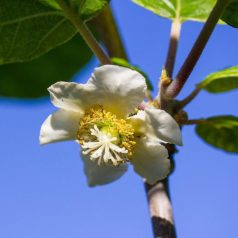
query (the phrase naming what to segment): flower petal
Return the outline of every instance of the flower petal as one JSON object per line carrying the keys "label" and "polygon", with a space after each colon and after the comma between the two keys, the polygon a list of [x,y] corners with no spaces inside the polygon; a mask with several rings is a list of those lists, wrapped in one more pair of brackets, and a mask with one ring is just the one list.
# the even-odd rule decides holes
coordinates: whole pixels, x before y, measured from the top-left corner
{"label": "flower petal", "polygon": [[132,115],[134,116],[128,117],[128,118],[129,123],[131,124],[136,134],[141,135],[139,134],[146,135],[147,131],[147,129],[148,125],[147,125],[145,120],[146,118],[145,111],[140,110],[136,113],[138,114]]}
{"label": "flower petal", "polygon": [[116,114],[121,117],[128,115],[133,112],[138,105],[142,102],[145,95],[146,85],[145,78],[141,74],[136,71],[123,67],[112,65],[105,65],[95,69],[95,70],[88,82],[88,84],[94,85],[98,89],[95,93],[97,96],[97,102],[102,105],[108,110]]}
{"label": "flower petal", "polygon": [[81,84],[69,82],[57,82],[49,87],[48,90],[50,93],[52,103],[57,107],[62,109],[69,110],[82,113],[84,112],[85,108],[93,104],[97,104],[95,102],[95,96],[94,96],[96,89],[93,85],[85,84]]}
{"label": "flower petal", "polygon": [[111,65],[105,65],[95,69],[94,73],[86,84],[80,84],[69,82],[58,82],[50,86],[48,90],[50,93],[52,103],[57,107],[64,109],[82,113],[89,107],[93,105],[102,105],[106,109],[116,114],[121,117],[133,112],[136,107],[141,103],[145,95],[146,85],[144,77],[136,71],[123,67]]}
{"label": "flower petal", "polygon": [[181,131],[177,123],[172,117],[171,115],[164,111],[159,109],[145,109],[145,121],[147,125],[147,133],[150,134],[150,137],[153,136],[165,142],[173,144],[182,145],[182,142]]}
{"label": "flower petal", "polygon": [[123,164],[117,167],[104,164],[100,165],[100,166],[95,162],[91,161],[89,157],[86,155],[81,155],[82,158],[84,163],[84,170],[85,174],[87,177],[88,186],[93,187],[98,185],[102,185],[110,183],[120,178],[127,170],[127,165]]}
{"label": "flower petal", "polygon": [[59,110],[49,116],[48,117],[44,122],[41,127],[40,134],[40,144],[44,144],[56,142],[66,140],[75,140],[77,136],[77,132],[79,124],[80,114],[74,112],[62,110]]}
{"label": "flower petal", "polygon": [[155,140],[150,140],[146,138],[143,138],[138,141],[131,162],[134,166],[134,168],[135,172],[139,174],[140,176],[144,177],[149,184],[153,184],[158,181],[164,179],[168,174],[170,170],[170,161],[168,158],[168,150],[157,141]]}

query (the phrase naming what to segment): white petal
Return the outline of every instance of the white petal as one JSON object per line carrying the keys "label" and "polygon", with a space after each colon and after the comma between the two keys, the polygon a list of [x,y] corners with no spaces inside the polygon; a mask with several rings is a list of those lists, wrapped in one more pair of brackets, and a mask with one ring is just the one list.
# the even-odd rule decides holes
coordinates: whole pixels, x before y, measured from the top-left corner
{"label": "white petal", "polygon": [[157,141],[155,140],[149,140],[145,138],[139,140],[136,146],[131,162],[134,166],[134,169],[136,173],[137,173],[144,178],[145,178],[148,183],[153,184],[158,181],[164,179],[168,174],[170,170],[170,161],[168,158],[168,150]]}
{"label": "white petal", "polygon": [[134,115],[128,118],[128,120],[133,127],[134,130],[136,134],[141,134],[146,135],[147,131],[147,127],[145,119],[146,119],[145,115],[145,111],[139,110],[136,115]]}
{"label": "white petal", "polygon": [[57,82],[49,87],[48,90],[50,93],[52,103],[57,107],[60,108],[67,110],[70,110],[75,112],[79,112],[83,114],[85,109],[86,108],[93,104],[97,104],[96,100],[94,95],[96,90],[94,86],[93,85],[85,84],[80,84],[69,82]]}
{"label": "white petal", "polygon": [[167,113],[165,111],[158,109],[152,108],[148,109],[148,108],[144,110],[146,111],[139,110],[137,114],[128,118],[129,121],[132,125],[135,131],[135,133],[144,135],[148,138],[152,138],[164,143],[170,143],[175,144],[182,145],[181,132],[179,127],[175,120]]}
{"label": "white petal", "polygon": [[48,88],[51,98],[52,103],[57,107],[67,110],[83,113],[85,109],[93,105],[102,105],[108,110],[122,117],[133,112],[136,107],[141,103],[145,95],[146,85],[144,77],[136,71],[127,68],[111,65],[105,65],[95,69],[95,70],[87,84],[80,84],[68,82],[59,82],[54,84]]}
{"label": "white petal", "polygon": [[127,165],[123,164],[117,167],[104,164],[100,165],[100,166],[95,162],[91,161],[89,157],[84,155],[81,155],[82,158],[84,163],[84,171],[87,177],[87,179],[88,185],[92,187],[98,185],[102,185],[110,183],[120,178],[127,170]]}
{"label": "white petal", "polygon": [[161,139],[155,134],[154,129],[148,120],[146,122],[146,112],[141,110],[136,113],[138,114],[132,116],[128,118],[128,120],[133,127],[134,130],[136,135],[149,138],[152,139],[154,139],[160,142],[161,143],[167,143],[167,142]]}
{"label": "white petal", "polygon": [[40,134],[40,144],[44,144],[51,143],[59,141],[68,140],[75,140],[77,136],[77,132],[79,124],[80,114],[69,111],[61,110],[59,110],[49,116],[48,117],[44,122],[41,127]]}
{"label": "white petal", "polygon": [[172,144],[182,145],[182,142],[181,131],[177,123],[172,117],[171,115],[164,111],[159,109],[145,109],[145,120],[147,125],[152,127],[148,128],[148,132],[151,135],[155,134],[154,135],[159,139]]}
{"label": "white petal", "polygon": [[102,105],[108,110],[122,117],[131,113],[135,111],[133,110],[142,102],[145,95],[146,85],[145,78],[141,74],[136,71],[123,67],[111,65],[105,65],[95,69],[95,70],[88,82],[88,84],[94,85],[97,89],[97,102]]}

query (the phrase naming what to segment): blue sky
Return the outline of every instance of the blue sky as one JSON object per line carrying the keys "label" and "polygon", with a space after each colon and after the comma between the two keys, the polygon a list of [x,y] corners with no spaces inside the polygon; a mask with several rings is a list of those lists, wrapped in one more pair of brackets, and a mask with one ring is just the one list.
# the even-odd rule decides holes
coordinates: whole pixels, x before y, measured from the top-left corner
{"label": "blue sky", "polygon": [[[106,186],[94,188],[87,187],[77,144],[73,142],[59,143],[46,146],[39,146],[38,138],[40,126],[49,113],[55,110],[48,97],[34,101],[22,101],[6,99],[0,99],[0,144],[1,148],[0,165],[0,237],[9,238],[63,238],[67,237],[72,238],[80,237],[89,238],[97,237],[110,238],[152,237],[147,204],[141,179],[130,169],[126,175],[116,182]],[[207,145],[195,135],[193,126],[183,127],[183,134],[184,146],[179,148],[179,152],[176,156],[176,169],[170,180],[172,198],[176,222],[178,237],[208,238],[212,237],[223,238],[236,238],[238,234],[237,218],[238,208],[238,190],[237,186],[238,176],[238,159],[236,154],[228,154]],[[141,66],[143,70],[149,74],[155,86],[165,59],[170,28],[170,22],[155,15],[135,5],[129,1],[113,0],[113,6],[129,56],[132,62]],[[179,97],[182,98],[188,94],[200,80],[210,73],[228,66],[238,65],[237,57],[238,47],[237,42],[238,30],[227,26],[218,26],[215,31],[206,49],[183,91]],[[202,92],[192,104],[186,108],[191,118],[197,118],[225,114],[233,114],[238,116],[237,97],[237,91],[216,95]],[[183,25],[175,72],[183,61],[203,24],[190,22]],[[85,82],[90,75],[93,68],[98,64],[94,58],[80,74],[77,80]]]}

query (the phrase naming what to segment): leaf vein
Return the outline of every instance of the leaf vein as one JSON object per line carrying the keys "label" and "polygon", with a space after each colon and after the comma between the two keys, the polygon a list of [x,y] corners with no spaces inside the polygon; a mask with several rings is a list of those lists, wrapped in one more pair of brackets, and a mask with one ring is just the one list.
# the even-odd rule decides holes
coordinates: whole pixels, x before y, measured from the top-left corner
{"label": "leaf vein", "polygon": [[32,55],[39,49],[41,45],[45,40],[45,38],[46,40],[48,36],[52,33],[58,28],[65,22],[68,20],[65,18],[64,18],[60,21],[52,28],[45,34],[39,42],[36,47],[28,56],[28,57],[32,57],[30,56]]}
{"label": "leaf vein", "polygon": [[19,22],[24,22],[22,21],[30,20],[34,18],[47,16],[52,15],[59,15],[63,16],[64,15],[60,12],[52,11],[48,11],[50,12],[46,12],[32,15],[23,17],[21,18],[16,19],[8,21],[1,23],[0,22],[0,27],[8,25],[15,24]]}
{"label": "leaf vein", "polygon": [[14,46],[16,42],[17,36],[22,22],[18,22],[14,35],[12,41],[10,48],[9,46],[9,51],[6,57],[7,59],[9,57],[12,52]]}

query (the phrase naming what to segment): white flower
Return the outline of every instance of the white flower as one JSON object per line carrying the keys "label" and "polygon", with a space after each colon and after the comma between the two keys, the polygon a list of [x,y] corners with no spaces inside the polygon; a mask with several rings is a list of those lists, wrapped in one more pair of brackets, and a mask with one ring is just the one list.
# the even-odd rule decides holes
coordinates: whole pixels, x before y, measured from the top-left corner
{"label": "white flower", "polygon": [[52,85],[49,89],[52,103],[60,109],[49,116],[42,125],[40,133],[40,143],[43,144],[67,140],[75,140],[81,144],[82,152],[82,156],[84,163],[84,170],[90,186],[105,184],[114,181],[123,175],[127,169],[127,162],[129,162],[134,166],[134,170],[152,184],[164,178],[168,175],[170,168],[170,162],[167,149],[161,144],[168,143],[181,145],[181,135],[179,127],[173,118],[165,111],[153,108],[148,108],[142,111],[135,110],[142,102],[145,96],[146,85],[144,77],[136,71],[122,67],[110,65],[106,65],[95,69],[91,77],[86,84],[81,84],[66,82],[59,82]]}

